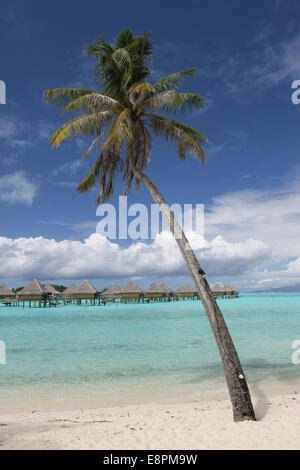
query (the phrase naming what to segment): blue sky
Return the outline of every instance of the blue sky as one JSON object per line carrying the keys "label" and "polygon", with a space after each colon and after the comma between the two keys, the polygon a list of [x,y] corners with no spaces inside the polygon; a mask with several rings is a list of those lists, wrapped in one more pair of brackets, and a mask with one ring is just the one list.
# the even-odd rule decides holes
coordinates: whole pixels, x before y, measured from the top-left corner
{"label": "blue sky", "polygon": [[[299,244],[300,198],[299,133],[300,107],[291,103],[292,81],[300,79],[300,5],[293,0],[237,1],[185,1],[154,1],[146,6],[139,2],[67,1],[12,1],[2,2],[0,24],[1,64],[0,77],[7,85],[7,103],[0,106],[0,259],[0,279],[12,286],[23,284],[34,277],[44,281],[68,282],[88,277],[100,288],[114,281],[124,283],[133,277],[143,286],[154,280],[166,281],[174,287],[190,280],[179,255],[167,233],[148,243],[101,240],[94,234],[97,221],[94,191],[84,197],[75,192],[76,185],[85,175],[90,163],[80,158],[88,143],[79,138],[51,151],[48,138],[61,122],[59,112],[41,100],[44,89],[66,86],[93,87],[91,72],[92,62],[82,54],[83,46],[101,36],[112,42],[120,30],[129,27],[136,33],[150,30],[155,46],[152,80],[187,67],[197,67],[197,75],[185,81],[184,89],[205,96],[206,104],[203,110],[181,118],[206,135],[211,143],[207,150],[208,162],[203,166],[191,159],[180,161],[174,148],[158,140],[154,143],[149,173],[169,202],[205,204],[206,246],[200,250],[196,234],[190,234],[210,281],[232,282],[243,289],[286,285],[300,283],[300,253]],[[130,194],[128,204],[141,202],[148,205],[152,202],[145,189]],[[119,180],[112,203],[116,203],[124,188]]]}

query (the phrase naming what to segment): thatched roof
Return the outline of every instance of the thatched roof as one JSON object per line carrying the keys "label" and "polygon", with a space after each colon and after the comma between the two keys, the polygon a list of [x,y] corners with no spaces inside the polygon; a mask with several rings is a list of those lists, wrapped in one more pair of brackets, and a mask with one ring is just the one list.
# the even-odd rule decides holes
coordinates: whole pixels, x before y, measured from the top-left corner
{"label": "thatched roof", "polygon": [[226,292],[238,292],[238,289],[231,285],[224,285],[223,289],[225,293]]}
{"label": "thatched roof", "polygon": [[61,293],[55,289],[51,284],[47,284],[44,286],[48,293],[51,294],[58,295]]}
{"label": "thatched roof", "polygon": [[153,282],[147,289],[145,292],[148,293],[162,293],[164,292],[161,286],[160,287],[157,283]]}
{"label": "thatched roof", "polygon": [[101,294],[104,296],[118,295],[120,292],[120,287],[116,285],[113,285],[109,287]]}
{"label": "thatched roof", "polygon": [[224,292],[224,287],[220,284],[218,283],[217,282],[212,290],[214,292]]}
{"label": "thatched roof", "polygon": [[95,287],[91,285],[91,284],[88,280],[84,280],[75,290],[74,293],[77,294],[96,294],[98,291]]}
{"label": "thatched roof", "polygon": [[65,289],[62,293],[63,296],[68,295],[73,295],[75,292],[77,288],[78,287],[74,284],[71,285]]}
{"label": "thatched roof", "polygon": [[172,292],[170,288],[164,283],[162,283],[161,286],[163,293],[167,293],[167,294]]}
{"label": "thatched roof", "polygon": [[196,286],[193,286],[189,284],[187,284],[187,285],[179,287],[176,291],[178,293],[192,293],[197,292],[197,290]]}
{"label": "thatched roof", "polygon": [[48,293],[46,289],[40,282],[35,279],[35,280],[32,281],[17,294],[22,295],[39,295],[46,294]]}
{"label": "thatched roof", "polygon": [[5,284],[2,284],[0,287],[0,296],[13,297],[15,296],[14,292]]}
{"label": "thatched roof", "polygon": [[125,294],[128,293],[142,293],[142,291],[138,285],[132,281],[125,286],[123,288],[121,292]]}

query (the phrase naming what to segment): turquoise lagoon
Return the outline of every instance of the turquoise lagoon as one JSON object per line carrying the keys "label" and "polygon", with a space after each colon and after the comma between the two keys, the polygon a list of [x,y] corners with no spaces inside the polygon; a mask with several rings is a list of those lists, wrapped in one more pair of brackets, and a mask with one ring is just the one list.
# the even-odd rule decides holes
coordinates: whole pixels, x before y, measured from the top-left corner
{"label": "turquoise lagoon", "polygon": [[[191,397],[208,392],[225,390],[226,386],[218,351],[207,319],[200,301],[181,301],[167,303],[106,305],[105,307],[61,306],[54,308],[32,308],[0,307],[0,340],[6,343],[6,365],[0,365],[0,390],[1,402],[45,400],[63,401],[70,398],[97,399],[103,404],[125,402],[132,395],[139,401],[146,397],[151,400],[158,396],[175,396],[185,392]],[[269,381],[287,382],[292,383],[300,377],[300,365],[292,365],[292,341],[300,340],[300,294],[242,294],[239,299],[224,299],[218,300],[240,356],[248,381],[253,384]]]}

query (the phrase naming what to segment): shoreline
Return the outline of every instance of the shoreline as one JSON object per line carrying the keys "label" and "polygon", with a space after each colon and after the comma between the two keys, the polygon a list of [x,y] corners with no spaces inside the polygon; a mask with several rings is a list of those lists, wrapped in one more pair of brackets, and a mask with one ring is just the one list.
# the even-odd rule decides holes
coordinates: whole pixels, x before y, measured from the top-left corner
{"label": "shoreline", "polygon": [[183,402],[178,396],[178,402],[170,401],[134,404],[121,406],[93,408],[86,399],[86,408],[52,410],[46,408],[15,413],[1,413],[0,424],[0,449],[87,449],[108,450],[121,449],[125,450],[150,449],[164,450],[179,449],[300,449],[300,385],[290,384],[283,393],[283,387],[275,388],[263,387],[260,383],[260,387],[251,387],[252,396],[258,422],[233,423],[230,400],[222,394],[199,395],[198,400]]}
{"label": "shoreline", "polygon": [[[148,384],[142,387],[102,390],[100,384],[74,386],[65,384],[60,386],[51,385],[40,387],[27,386],[20,389],[4,389],[0,387],[0,415],[7,414],[15,414],[24,412],[51,411],[75,411],[79,409],[99,409],[155,404],[180,404],[200,401],[206,402],[229,399],[225,379],[219,379],[214,382],[208,381],[205,388],[202,383],[180,383]],[[280,378],[270,377],[262,381],[248,383],[253,400],[271,396],[292,394],[300,390],[300,376],[288,375]]]}

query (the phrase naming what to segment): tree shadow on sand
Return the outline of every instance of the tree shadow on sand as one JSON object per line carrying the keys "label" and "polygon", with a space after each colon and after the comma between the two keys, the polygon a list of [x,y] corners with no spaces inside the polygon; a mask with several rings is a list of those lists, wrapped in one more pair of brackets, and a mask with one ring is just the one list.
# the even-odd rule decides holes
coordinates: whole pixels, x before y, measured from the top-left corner
{"label": "tree shadow on sand", "polygon": [[270,400],[266,394],[258,384],[256,384],[252,387],[251,388],[251,392],[253,400],[253,405],[255,409],[255,413],[257,421],[261,421],[267,414],[271,404]]}
{"label": "tree shadow on sand", "polygon": [[[271,377],[268,373],[268,377],[263,377],[255,381],[251,387],[251,393],[255,410],[257,421],[262,420],[267,414],[269,409],[272,404],[272,398],[266,394],[265,388],[266,387],[262,388],[262,384],[266,386],[266,379]],[[294,382],[299,380],[299,376],[297,377],[290,373],[284,374],[279,373],[271,376],[275,378],[277,383],[281,383],[286,385],[295,386],[295,391],[298,384]],[[263,368],[267,368],[271,370],[278,370],[283,367],[280,367],[276,364],[271,364],[259,359],[259,367],[263,369]],[[257,362],[254,366],[257,367]],[[297,391],[293,392],[297,394]]]}

